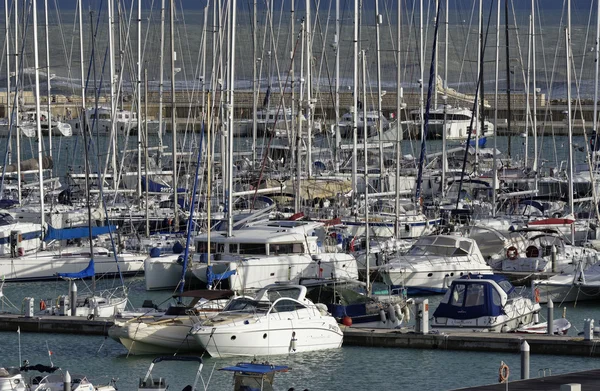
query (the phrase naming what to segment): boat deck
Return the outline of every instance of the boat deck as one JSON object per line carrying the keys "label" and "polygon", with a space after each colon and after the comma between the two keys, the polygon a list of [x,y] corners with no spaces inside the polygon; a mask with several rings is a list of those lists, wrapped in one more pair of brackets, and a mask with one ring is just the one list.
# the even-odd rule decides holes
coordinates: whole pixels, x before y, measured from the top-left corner
{"label": "boat deck", "polygon": [[587,390],[600,389],[600,369],[583,371],[524,380],[513,381],[508,384],[502,383],[457,389],[453,391],[473,391],[478,390],[485,391],[504,390],[508,389],[512,391],[537,391],[541,390],[548,391],[560,391],[561,385],[568,384],[580,384],[582,390]]}
{"label": "boat deck", "polygon": [[19,329],[23,332],[63,333],[72,334],[97,335],[108,335],[108,330],[114,323],[112,319],[106,318],[97,318],[93,320],[89,320],[84,317],[60,316],[44,316],[24,317],[23,315],[7,314],[0,314],[0,331],[16,331]]}

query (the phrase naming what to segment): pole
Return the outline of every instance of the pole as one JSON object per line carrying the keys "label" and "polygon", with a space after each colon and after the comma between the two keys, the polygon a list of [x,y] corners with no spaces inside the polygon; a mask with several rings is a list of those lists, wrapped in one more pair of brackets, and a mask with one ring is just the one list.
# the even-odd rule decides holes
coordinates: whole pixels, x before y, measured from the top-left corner
{"label": "pole", "polygon": [[524,380],[529,379],[530,375],[530,347],[527,341],[523,340],[520,351],[521,353],[521,379]]}
{"label": "pole", "polygon": [[352,201],[353,207],[357,204],[357,188],[358,190],[357,177],[357,146],[358,116],[358,70],[359,26],[359,0],[354,0],[354,39],[353,43],[354,47],[354,63],[353,86],[353,116],[352,120],[353,134],[352,174]]}
{"label": "pole", "polygon": [[45,219],[44,196],[43,169],[43,141],[40,118],[41,113],[40,100],[39,62],[38,39],[37,1],[38,0],[32,0],[33,14],[33,27],[34,49],[35,84],[35,97],[36,121],[38,144],[37,156],[38,160],[38,168],[40,199],[40,210],[42,233],[42,240],[44,236]]}
{"label": "pole", "polygon": [[159,168],[162,167],[162,163],[163,133],[163,101],[164,79],[164,50],[165,42],[164,44],[165,30],[165,0],[161,0],[161,9],[160,46],[159,76],[159,88],[158,95],[159,93],[158,126],[158,164]]}
{"label": "pole", "polygon": [[[17,88],[15,91],[15,109],[14,107],[15,114],[12,125],[16,131],[16,153],[17,155],[18,199],[20,205],[22,201],[21,172],[21,158],[20,135],[20,126],[19,111],[20,107],[19,98],[19,91]],[[15,86],[19,86],[19,72],[20,62],[19,58],[18,25],[19,27],[18,18],[18,1],[14,1],[15,10],[14,13],[14,19],[15,41],[14,39],[15,49],[14,53],[15,55]]]}
{"label": "pole", "polygon": [[364,50],[362,50],[362,72],[363,78],[362,82],[363,88],[363,132],[364,138],[363,142],[364,154],[364,180],[365,184],[364,201],[365,230],[366,250],[366,256],[365,260],[366,268],[366,289],[367,295],[370,295],[371,290],[370,283],[370,267],[369,262],[370,247],[369,212],[369,187],[368,174],[369,170],[368,153],[368,148],[367,150],[368,143],[367,139],[368,137],[367,114],[366,97],[367,99],[366,88],[366,54]]}
{"label": "pole", "polygon": [[144,115],[145,123],[144,129],[145,141],[144,139],[145,151],[145,198],[146,220],[146,237],[150,237],[149,208],[149,192],[148,187],[149,179],[148,181],[149,171],[148,140],[148,127],[147,123],[148,119],[148,73],[147,69],[144,69]]}
{"label": "pole", "polygon": [[533,164],[532,168],[535,173],[536,181],[535,180],[537,190],[538,151],[537,136],[537,94],[536,71],[536,53],[535,22],[536,24],[535,15],[535,0],[531,0],[532,9],[531,11],[532,29],[531,27],[532,53],[532,71],[533,93],[533,111],[532,118],[534,150],[534,157]]}
{"label": "pole", "polygon": [[52,140],[52,123],[51,100],[50,71],[49,38],[49,32],[48,9],[48,0],[44,0],[45,18],[45,27],[46,49],[46,63],[47,85],[47,107],[48,115],[47,114],[48,127],[49,156],[52,157],[53,153]]}
{"label": "pole", "polygon": [[507,151],[507,155],[510,160],[511,157],[511,119],[512,113],[511,108],[510,67],[510,58],[509,35],[509,8],[508,4],[510,0],[505,0],[505,38],[506,44],[505,48],[506,58],[506,79],[507,107],[507,136],[508,140]]}
{"label": "pole", "polygon": [[335,155],[334,168],[336,173],[339,173],[340,167],[340,153],[341,141],[339,125],[340,115],[340,95],[339,97],[340,81],[339,79],[340,75],[340,0],[336,0],[336,31],[334,40],[335,50],[335,126]]}
{"label": "pole", "polygon": [[172,183],[174,199],[174,229],[179,230],[179,215],[177,175],[177,143],[176,120],[176,110],[177,112],[175,93],[175,65],[176,57],[174,31],[175,0],[170,0],[170,49],[171,75],[171,110],[172,144]]}
{"label": "pole", "polygon": [[[499,79],[499,64],[500,42],[500,15],[501,11],[500,6],[500,0],[497,3],[496,38],[496,49],[495,72],[495,96],[494,100],[495,104],[494,111],[494,151],[497,149],[497,140],[498,118],[498,101]],[[497,161],[496,155],[494,152],[493,158],[493,179],[492,202],[492,216],[496,217],[496,204],[498,184]]]}
{"label": "pole", "polygon": [[312,119],[313,114],[312,109],[312,60],[311,13],[310,4],[312,0],[306,0],[306,47],[307,51],[306,60],[306,75],[307,81],[306,81],[307,111],[306,119],[307,129],[307,176],[309,179],[312,175],[312,128],[313,124]]}
{"label": "pole", "polygon": [[227,227],[227,236],[232,236],[233,222],[233,132],[234,120],[233,116],[234,108],[234,94],[235,88],[234,84],[235,80],[235,63],[236,57],[235,48],[236,46],[237,0],[232,0],[231,17],[231,31],[230,62],[231,64],[229,72],[230,79],[229,84],[230,91],[229,98],[229,107],[228,114],[229,118],[228,135],[228,146],[229,164],[228,173],[227,210],[227,216],[228,222]]}
{"label": "pole", "polygon": [[[257,156],[256,151],[257,129],[257,112],[259,88],[258,82],[257,61],[258,61],[257,56],[258,51],[257,44],[257,0],[253,0],[253,27],[252,31],[253,45],[253,85],[253,92],[252,137],[252,165],[255,166]],[[291,22],[293,26],[293,19]]]}
{"label": "pole", "polygon": [[[382,17],[379,13],[379,0],[375,0],[376,26],[376,48],[377,70],[378,105],[377,118],[376,122],[378,135],[379,147],[379,166],[380,172],[379,189],[380,193],[384,191],[384,154],[382,140],[381,118],[382,116],[382,99],[381,76],[381,54],[380,31],[380,25],[382,22]],[[363,121],[365,128],[367,125],[367,118],[366,115]],[[366,107],[366,100],[364,103]]]}
{"label": "pole", "polygon": [[401,145],[403,134],[403,130],[401,124],[402,96],[401,77],[401,51],[400,47],[401,37],[401,26],[402,16],[401,12],[402,6],[402,0],[398,0],[397,9],[397,71],[396,75],[397,79],[396,119],[396,154],[395,187],[395,234],[396,238],[400,238],[400,230],[399,226],[400,214],[400,168],[402,152]]}

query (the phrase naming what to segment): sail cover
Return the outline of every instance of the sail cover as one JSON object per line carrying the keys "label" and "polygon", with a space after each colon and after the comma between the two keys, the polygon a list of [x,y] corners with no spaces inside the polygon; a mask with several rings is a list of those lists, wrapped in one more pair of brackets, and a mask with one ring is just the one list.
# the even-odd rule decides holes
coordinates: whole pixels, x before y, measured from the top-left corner
{"label": "sail cover", "polygon": [[[68,228],[60,229],[53,228],[52,226],[48,225],[47,235],[44,237],[44,241],[47,242],[54,240],[67,240],[88,237],[89,235],[89,228],[87,227]],[[104,226],[100,227],[92,227],[92,236],[96,237],[103,234],[107,234],[116,230],[116,226]]]}
{"label": "sail cover", "polygon": [[90,277],[94,276],[95,272],[94,261],[93,259],[90,259],[88,266],[83,270],[79,272],[75,273],[58,273],[58,276],[62,278],[75,279],[81,279]]}

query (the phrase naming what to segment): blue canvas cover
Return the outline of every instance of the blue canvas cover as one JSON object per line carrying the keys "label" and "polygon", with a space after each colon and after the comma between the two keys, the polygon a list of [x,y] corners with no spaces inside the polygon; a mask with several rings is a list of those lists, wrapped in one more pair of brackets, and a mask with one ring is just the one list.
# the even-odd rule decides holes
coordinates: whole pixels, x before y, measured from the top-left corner
{"label": "blue canvas cover", "polygon": [[83,270],[79,272],[75,273],[58,273],[58,276],[62,278],[75,279],[81,279],[86,278],[93,277],[95,273],[94,260],[90,259],[88,266]]}
{"label": "blue canvas cover", "polygon": [[267,374],[275,372],[287,372],[290,368],[287,366],[277,366],[268,364],[252,363],[238,363],[237,365],[228,367],[221,368],[220,370],[225,371],[240,372],[254,374]]}
{"label": "blue canvas cover", "polygon": [[[163,185],[153,181],[151,179],[147,179],[147,182],[145,176],[142,176],[142,191],[146,191],[146,181],[147,183],[147,190],[148,192],[157,193],[168,193],[172,192],[171,187],[169,186]],[[185,193],[187,189],[183,188],[179,188],[177,189],[178,193]]]}
{"label": "blue canvas cover", "polygon": [[[80,238],[84,238],[89,236],[89,228],[87,227],[68,228],[60,229],[53,228],[52,226],[48,225],[48,229],[45,238],[44,236],[44,241],[47,242],[54,240],[68,240]],[[92,236],[94,237],[116,231],[116,226],[104,226],[100,227],[92,227]]]}
{"label": "blue canvas cover", "polygon": [[[494,300],[494,295],[496,288],[489,280],[506,285],[507,280],[503,277],[495,275],[484,275],[473,278],[468,276],[453,281],[451,287],[446,295],[433,314],[434,317],[442,317],[461,320],[472,319],[487,316],[498,316],[504,314],[502,306],[499,299],[500,295],[496,293],[496,300]],[[513,290],[511,286],[507,294]]]}

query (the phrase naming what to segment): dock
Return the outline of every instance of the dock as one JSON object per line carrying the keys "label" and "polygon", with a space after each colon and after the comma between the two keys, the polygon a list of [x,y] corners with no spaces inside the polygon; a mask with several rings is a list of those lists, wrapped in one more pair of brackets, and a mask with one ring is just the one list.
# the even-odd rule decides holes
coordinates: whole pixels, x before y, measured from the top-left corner
{"label": "dock", "polygon": [[507,389],[514,391],[535,391],[539,390],[550,391],[561,391],[561,385],[570,384],[580,384],[582,390],[587,390],[600,389],[600,370],[590,370],[543,377],[525,380],[510,381],[508,385],[504,383],[464,388],[453,390],[456,391],[503,391]]}
{"label": "dock", "polygon": [[470,351],[500,352],[519,353],[522,341],[525,340],[530,344],[531,354],[545,354],[596,357],[600,357],[600,349],[597,345],[600,340],[585,341],[583,337],[571,336],[555,336],[531,334],[474,332],[433,333],[425,334],[416,334],[412,329],[382,330],[351,328],[345,328],[343,344],[349,346],[385,347],[394,348],[459,350]]}
{"label": "dock", "polygon": [[15,332],[19,329],[23,332],[54,333],[90,335],[100,335],[104,336],[108,335],[108,329],[115,323],[111,318],[97,318],[93,320],[89,320],[84,317],[62,316],[42,316],[26,317],[22,315],[12,314],[0,314],[0,331],[11,331]]}

